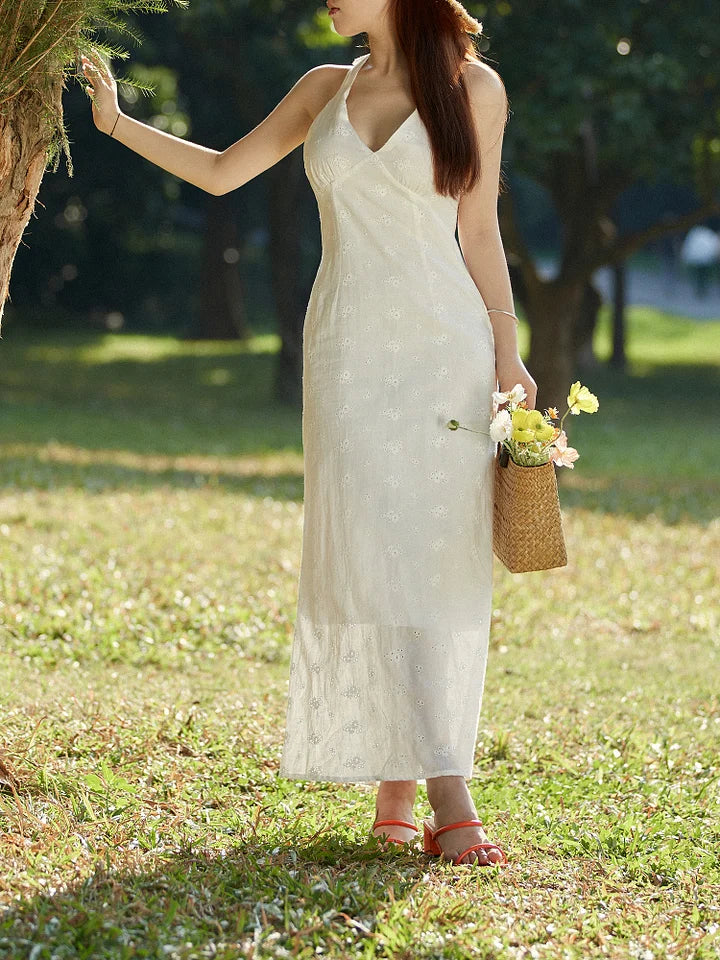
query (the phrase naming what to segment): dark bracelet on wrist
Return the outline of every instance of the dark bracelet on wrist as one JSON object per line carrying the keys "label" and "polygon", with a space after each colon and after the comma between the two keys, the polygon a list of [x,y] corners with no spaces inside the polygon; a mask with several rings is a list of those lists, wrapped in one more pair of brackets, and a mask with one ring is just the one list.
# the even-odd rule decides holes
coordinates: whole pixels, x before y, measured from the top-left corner
{"label": "dark bracelet on wrist", "polygon": [[120,112],[118,112],[115,122],[111,131],[110,132],[110,133],[111,138],[113,134],[118,121],[119,120]]}

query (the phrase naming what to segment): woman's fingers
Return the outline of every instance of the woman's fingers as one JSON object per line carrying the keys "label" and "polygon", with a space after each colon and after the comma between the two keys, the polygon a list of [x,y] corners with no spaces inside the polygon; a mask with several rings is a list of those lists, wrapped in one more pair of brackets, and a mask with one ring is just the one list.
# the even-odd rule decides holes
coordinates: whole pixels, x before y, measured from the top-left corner
{"label": "woman's fingers", "polygon": [[82,67],[93,71],[98,74],[104,82],[111,86],[112,84],[112,75],[109,69],[102,59],[96,51],[92,51],[93,56],[92,59],[83,54],[82,58],[84,62]]}
{"label": "woman's fingers", "polygon": [[107,75],[102,72],[97,66],[92,63],[87,64],[87,69],[88,69],[99,76],[103,80],[107,80]]}
{"label": "woman's fingers", "polygon": [[95,48],[91,48],[91,58],[94,63],[102,66],[106,66],[105,63],[100,54]]}
{"label": "woman's fingers", "polygon": [[[84,63],[83,68],[85,75],[85,80],[90,80],[91,84],[97,82],[97,77],[93,76],[89,73],[91,68]],[[91,98],[93,98],[95,94],[95,88],[92,84],[85,87],[86,91]]]}

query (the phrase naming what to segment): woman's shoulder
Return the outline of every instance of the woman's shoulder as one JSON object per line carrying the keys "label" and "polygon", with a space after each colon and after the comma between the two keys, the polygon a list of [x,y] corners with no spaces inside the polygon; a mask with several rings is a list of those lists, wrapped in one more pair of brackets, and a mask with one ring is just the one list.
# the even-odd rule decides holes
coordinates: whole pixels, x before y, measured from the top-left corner
{"label": "woman's shoulder", "polygon": [[301,77],[299,82],[312,100],[325,101],[339,90],[344,78],[352,67],[342,64],[321,64],[310,69]]}
{"label": "woman's shoulder", "polygon": [[463,75],[467,91],[473,105],[484,112],[500,107],[506,106],[507,100],[505,86],[499,73],[487,63],[481,60],[473,59],[466,61]]}
{"label": "woman's shoulder", "polygon": [[362,60],[366,59],[369,54],[364,54],[357,57],[349,64],[343,64],[329,63],[321,64],[312,68],[306,72],[305,77],[312,78],[312,82],[320,83],[331,82],[335,78],[341,77],[346,74]]}
{"label": "woman's shoulder", "polygon": [[301,89],[308,113],[313,119],[339,91],[345,78],[354,65],[328,63],[316,66],[307,71],[300,79],[296,86]]}

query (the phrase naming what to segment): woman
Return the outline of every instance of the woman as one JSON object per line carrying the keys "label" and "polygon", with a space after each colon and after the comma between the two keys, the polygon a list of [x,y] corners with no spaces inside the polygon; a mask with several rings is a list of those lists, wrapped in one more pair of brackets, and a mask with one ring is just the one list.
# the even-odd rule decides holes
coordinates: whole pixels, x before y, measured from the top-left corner
{"label": "woman", "polygon": [[487,662],[492,586],[492,442],[468,431],[449,431],[451,417],[487,432],[495,390],[522,384],[533,407],[537,388],[519,356],[510,282],[497,219],[502,139],[508,104],[500,76],[477,56],[471,37],[482,29],[455,0],[342,0],[328,9],[337,33],[350,38],[364,31],[370,51],[350,66],[326,65],[307,71],[262,123],[224,151],[214,151],[154,129],[119,112],[114,80],[102,61],[84,60],[96,127],[168,171],[217,196],[238,188],[304,143],[304,165],[319,206],[324,251],[308,304],[303,341],[303,445],[305,464],[304,526],[297,615],[291,661],[287,723],[280,775],[288,778],[379,782],[373,835],[400,846],[414,839],[413,805],[419,778],[425,780],[434,818],[424,821],[425,851],[461,863],[507,863],[503,850],[487,838],[468,790]]}

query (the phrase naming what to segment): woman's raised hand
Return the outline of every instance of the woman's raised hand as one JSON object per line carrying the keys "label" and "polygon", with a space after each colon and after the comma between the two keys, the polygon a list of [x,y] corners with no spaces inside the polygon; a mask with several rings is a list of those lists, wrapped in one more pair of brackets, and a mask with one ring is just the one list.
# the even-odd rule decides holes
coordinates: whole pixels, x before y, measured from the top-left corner
{"label": "woman's raised hand", "polygon": [[91,85],[86,90],[92,101],[92,112],[95,125],[103,133],[110,134],[120,113],[117,92],[117,85],[110,70],[100,56],[95,52],[91,60],[83,54],[81,59],[84,75]]}

